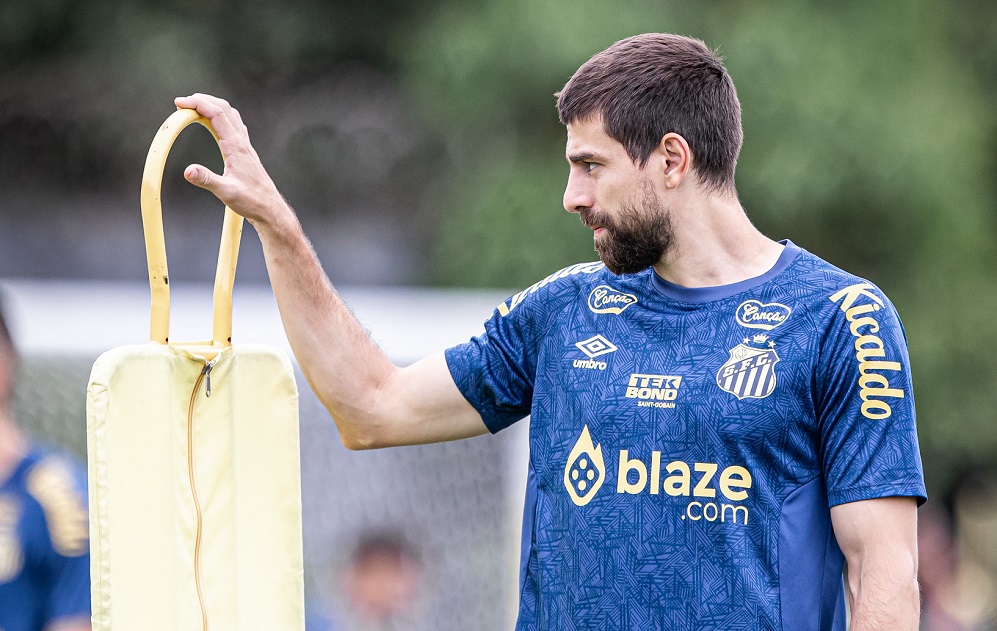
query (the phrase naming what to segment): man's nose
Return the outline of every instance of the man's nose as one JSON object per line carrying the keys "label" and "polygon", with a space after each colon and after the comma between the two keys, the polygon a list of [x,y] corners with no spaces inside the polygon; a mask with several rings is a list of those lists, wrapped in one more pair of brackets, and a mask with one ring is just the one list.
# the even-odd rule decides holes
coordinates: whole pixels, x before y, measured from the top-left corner
{"label": "man's nose", "polygon": [[588,186],[585,186],[573,172],[570,173],[563,197],[563,206],[567,212],[577,213],[584,209],[592,207],[594,201]]}

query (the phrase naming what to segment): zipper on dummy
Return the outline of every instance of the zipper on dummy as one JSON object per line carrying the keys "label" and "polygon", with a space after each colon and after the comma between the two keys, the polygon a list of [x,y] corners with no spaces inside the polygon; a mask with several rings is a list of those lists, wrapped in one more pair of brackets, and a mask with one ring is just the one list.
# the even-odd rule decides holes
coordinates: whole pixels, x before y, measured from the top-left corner
{"label": "zipper on dummy", "polygon": [[211,361],[205,361],[205,365],[195,381],[191,394],[187,418],[187,445],[188,473],[190,488],[195,508],[196,526],[194,556],[194,573],[196,590],[202,619],[202,631],[207,631],[207,614],[201,584],[201,559],[200,551],[202,532],[202,513],[197,491],[194,465],[193,424],[194,411],[197,395],[203,381],[206,385],[205,390],[206,397],[210,397],[211,393],[210,373],[218,358]]}

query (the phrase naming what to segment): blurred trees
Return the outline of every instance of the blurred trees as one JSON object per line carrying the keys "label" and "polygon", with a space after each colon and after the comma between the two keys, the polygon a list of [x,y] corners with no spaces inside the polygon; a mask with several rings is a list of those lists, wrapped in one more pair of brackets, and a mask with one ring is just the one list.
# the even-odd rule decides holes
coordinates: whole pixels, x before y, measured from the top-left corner
{"label": "blurred trees", "polygon": [[[630,33],[663,30],[694,35],[721,49],[742,99],[746,137],[737,177],[741,199],[755,223],[773,237],[786,238],[878,283],[898,305],[910,339],[926,468],[935,489],[966,459],[997,464],[997,330],[991,314],[997,311],[995,220],[997,137],[997,7],[984,0],[851,2],[691,3],[639,0],[623,3],[535,0],[352,3],[310,0],[274,4],[260,1],[32,0],[0,3],[0,232],[19,229],[12,216],[28,208],[43,215],[93,207],[88,219],[100,226],[102,206],[132,208],[147,144],[177,95],[205,89],[226,96],[243,110],[259,150],[285,194],[298,208],[333,279],[521,287],[568,263],[593,258],[590,233],[559,207],[566,169],[553,95],[587,57]],[[181,183],[174,183],[168,194],[202,207],[211,204]],[[204,153],[204,139],[178,148],[177,164]]]}
{"label": "blurred trees", "polygon": [[440,127],[456,137],[461,159],[450,172],[452,196],[434,253],[438,280],[456,284],[527,284],[569,261],[592,257],[590,237],[575,218],[557,212],[564,180],[563,139],[551,96],[586,58],[617,39],[636,32],[658,30],[694,34],[720,49],[738,88],[744,112],[745,143],[737,173],[738,188],[749,215],[769,236],[788,238],[839,265],[876,281],[898,305],[910,337],[926,471],[934,489],[940,488],[962,460],[997,462],[997,418],[993,384],[997,379],[997,288],[994,283],[997,120],[993,114],[997,24],[994,8],[968,2],[961,12],[937,2],[753,3],[575,3],[570,14],[561,13],[557,2],[510,0],[506,3],[441,12],[415,33],[416,44],[408,49],[408,80],[416,82],[424,110],[437,115]]}

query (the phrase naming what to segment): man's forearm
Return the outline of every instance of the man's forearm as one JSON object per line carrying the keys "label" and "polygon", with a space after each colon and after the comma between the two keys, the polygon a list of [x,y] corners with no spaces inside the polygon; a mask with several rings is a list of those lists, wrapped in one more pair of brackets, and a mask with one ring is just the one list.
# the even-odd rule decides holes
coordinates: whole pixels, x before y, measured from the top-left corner
{"label": "man's forearm", "polygon": [[858,572],[859,576],[855,577],[853,572],[849,572],[851,614],[850,631],[917,631],[919,626],[920,600],[916,578],[910,568],[899,570],[895,567]]}
{"label": "man's forearm", "polygon": [[275,213],[270,221],[253,221],[260,237],[271,282],[286,333],[296,358],[311,386],[337,422],[343,443],[352,448],[371,447],[367,431],[374,422],[378,390],[395,368],[381,350],[375,345],[332,286],[290,206]]}

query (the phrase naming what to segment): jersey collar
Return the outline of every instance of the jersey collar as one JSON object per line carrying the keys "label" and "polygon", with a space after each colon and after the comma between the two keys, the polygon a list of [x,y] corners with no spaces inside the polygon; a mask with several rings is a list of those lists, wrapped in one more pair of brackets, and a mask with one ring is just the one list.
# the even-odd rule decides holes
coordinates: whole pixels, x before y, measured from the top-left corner
{"label": "jersey collar", "polygon": [[761,275],[731,284],[718,286],[693,288],[684,287],[662,279],[651,267],[650,277],[652,286],[659,294],[676,301],[688,303],[705,303],[723,299],[754,288],[767,282],[788,268],[802,250],[788,239],[779,241],[785,246],[779,258],[773,267]]}

